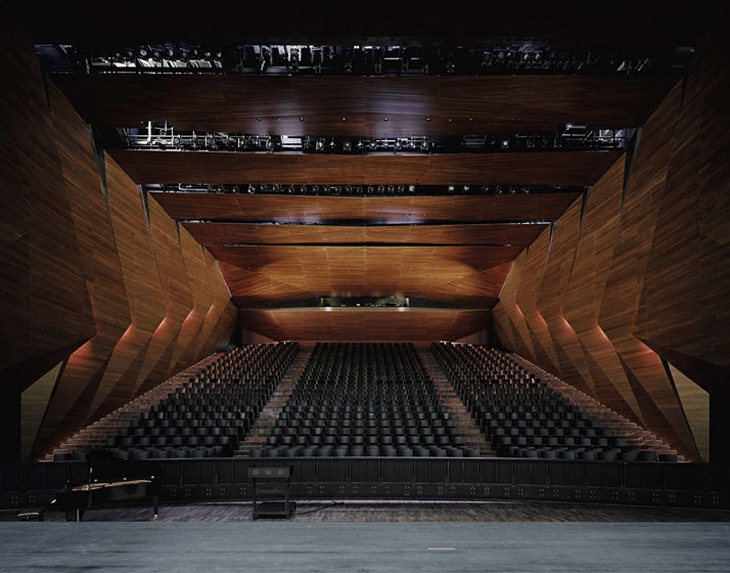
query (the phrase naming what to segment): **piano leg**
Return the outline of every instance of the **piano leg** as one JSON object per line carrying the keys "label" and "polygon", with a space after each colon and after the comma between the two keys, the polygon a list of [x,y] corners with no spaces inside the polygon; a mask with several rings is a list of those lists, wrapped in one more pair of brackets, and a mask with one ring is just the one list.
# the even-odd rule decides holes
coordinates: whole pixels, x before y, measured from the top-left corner
{"label": "piano leg", "polygon": [[159,495],[154,495],[152,496],[153,506],[153,520],[157,520],[158,519],[159,507]]}
{"label": "piano leg", "polygon": [[65,513],[67,523],[68,522],[80,522],[83,517],[83,510],[80,508],[76,508],[74,509],[67,509]]}

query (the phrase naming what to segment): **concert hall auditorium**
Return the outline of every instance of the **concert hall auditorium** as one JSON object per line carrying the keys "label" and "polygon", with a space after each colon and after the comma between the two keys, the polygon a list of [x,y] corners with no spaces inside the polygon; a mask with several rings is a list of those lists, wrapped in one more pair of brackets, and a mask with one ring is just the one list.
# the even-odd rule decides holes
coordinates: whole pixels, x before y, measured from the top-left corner
{"label": "concert hall auditorium", "polygon": [[43,1],[0,5],[0,332],[0,526],[2,571],[397,571],[401,572],[730,571],[730,17],[727,9],[677,1],[443,4],[191,3],[100,3]]}

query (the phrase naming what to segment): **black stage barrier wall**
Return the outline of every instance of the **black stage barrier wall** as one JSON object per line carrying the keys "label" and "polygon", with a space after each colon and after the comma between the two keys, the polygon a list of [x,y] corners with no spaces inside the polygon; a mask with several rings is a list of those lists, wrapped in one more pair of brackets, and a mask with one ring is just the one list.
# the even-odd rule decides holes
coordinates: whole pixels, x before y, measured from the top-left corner
{"label": "black stage barrier wall", "polygon": [[[250,500],[253,490],[247,471],[250,466],[267,467],[293,466],[292,499],[328,499],[487,500],[491,499],[544,500],[730,509],[730,468],[695,463],[607,462],[477,458],[206,458],[200,459],[157,459],[149,461],[162,469],[162,502],[181,502],[228,500]],[[0,508],[21,508],[46,505],[67,482],[86,483],[87,469],[86,462],[42,462],[0,465]]]}

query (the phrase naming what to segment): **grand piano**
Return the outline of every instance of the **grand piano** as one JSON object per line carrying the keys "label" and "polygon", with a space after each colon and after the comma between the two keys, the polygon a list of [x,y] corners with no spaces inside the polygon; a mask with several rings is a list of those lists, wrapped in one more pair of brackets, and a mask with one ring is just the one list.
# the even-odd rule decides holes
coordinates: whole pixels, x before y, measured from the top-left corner
{"label": "grand piano", "polygon": [[86,510],[91,508],[119,503],[146,500],[152,503],[153,519],[158,518],[161,464],[150,461],[139,461],[112,459],[87,453],[88,474],[86,482],[82,484],[67,483],[65,487],[57,493],[55,498],[48,506],[48,510],[65,512],[67,521],[81,521]]}

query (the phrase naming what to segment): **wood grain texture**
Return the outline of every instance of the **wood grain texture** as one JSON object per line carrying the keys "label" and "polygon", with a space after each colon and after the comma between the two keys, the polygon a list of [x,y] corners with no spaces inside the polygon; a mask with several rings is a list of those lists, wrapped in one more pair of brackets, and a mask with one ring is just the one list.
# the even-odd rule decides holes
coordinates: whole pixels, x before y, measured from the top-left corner
{"label": "wood grain texture", "polygon": [[487,310],[416,309],[412,308],[390,309],[333,308],[328,310],[317,308],[309,309],[240,310],[240,323],[249,331],[276,340],[284,340],[288,337],[302,341],[353,341],[364,342],[454,340],[485,329],[491,324],[491,312]]}
{"label": "wood grain texture", "polygon": [[666,183],[656,194],[655,232],[647,263],[647,277],[643,286],[637,335],[648,344],[666,355],[668,360],[691,379],[711,392],[727,393],[730,370],[730,307],[727,294],[730,290],[730,228],[727,223],[730,216],[730,106],[727,95],[730,88],[730,56],[724,48],[730,24],[726,21],[697,49],[699,54],[685,83],[681,110],[675,120],[677,143],[667,160]]}
{"label": "wood grain texture", "polygon": [[61,361],[70,349],[77,348],[93,335],[95,330],[87,286],[82,269],[79,243],[75,234],[62,166],[66,151],[57,145],[39,68],[30,38],[11,24],[4,4],[0,9],[4,24],[0,45],[0,73],[4,79],[0,97],[0,123],[3,135],[0,139],[0,263],[2,270],[0,285],[0,368],[3,392],[20,392]]}
{"label": "wood grain texture", "polygon": [[545,228],[546,224],[523,225],[516,224],[466,225],[436,225],[422,226],[404,225],[384,226],[270,225],[239,223],[202,223],[186,222],[182,225],[201,245],[250,244],[340,244],[357,243],[376,244],[380,243],[450,245],[507,245],[528,246]]}
{"label": "wood grain texture", "polygon": [[382,184],[451,185],[551,185],[585,186],[594,184],[621,153],[616,151],[585,151],[439,154],[435,155],[327,155],[284,153],[253,153],[185,151],[111,150],[111,155],[137,184],[192,182],[197,183],[245,184],[374,185]]}
{"label": "wood grain texture", "polygon": [[150,193],[165,209],[172,218],[177,219],[324,224],[344,220],[398,224],[419,224],[426,221],[445,222],[550,221],[557,219],[580,194],[574,193],[558,193],[522,195],[396,197],[339,197],[206,194]]}
{"label": "wood grain texture", "polygon": [[[500,302],[494,309],[495,323],[502,343],[628,417],[647,427],[687,455],[696,458],[697,451],[681,408],[659,357],[632,335],[633,320],[628,324],[621,319],[636,311],[639,291],[621,283],[620,277],[628,272],[626,259],[620,256],[618,233],[631,234],[632,226],[621,228],[624,163],[618,162],[590,192],[584,209],[579,201],[558,221],[552,243],[549,232],[544,232],[532,246],[517,258],[500,295]],[[629,268],[636,274],[635,251]],[[611,273],[615,278],[609,283]]]}
{"label": "wood grain texture", "polygon": [[177,129],[282,135],[405,136],[554,131],[566,122],[616,128],[636,126],[644,122],[672,84],[667,79],[648,76],[607,76],[562,75],[442,77],[261,77],[226,75],[195,76],[185,75],[100,75],[60,76],[57,81],[87,122],[115,127],[134,127],[151,119],[170,121]]}
{"label": "wood grain texture", "polygon": [[264,247],[238,247],[210,246],[211,254],[217,258],[228,283],[232,298],[239,308],[307,299],[323,296],[408,296],[449,303],[471,308],[492,308],[511,261],[522,247],[451,247],[447,246],[401,247],[268,246]]}
{"label": "wood grain texture", "polygon": [[668,375],[663,359],[710,393],[727,393],[730,370],[727,357],[730,278],[730,236],[728,232],[730,169],[727,152],[730,146],[728,53],[718,48],[727,34],[727,21],[703,44],[684,84],[676,86],[643,127],[632,169],[623,186],[618,164],[591,190],[582,216],[578,201],[558,220],[550,250],[544,234],[514,262],[494,314],[502,342],[642,424],[692,459],[701,457],[692,429],[707,427],[707,420],[688,403],[693,426],[689,427],[682,397]]}
{"label": "wood grain texture", "polygon": [[40,443],[53,439],[53,433],[64,435],[88,418],[92,398],[103,376],[118,341],[132,323],[131,315],[106,195],[102,186],[95,152],[92,143],[90,131],[56,87],[50,82],[48,87],[51,115],[59,148],[65,149],[62,162],[65,183],[70,202],[75,232],[80,244],[82,259],[81,265],[89,290],[95,326],[95,336],[69,357],[46,413],[46,419],[39,435]]}
{"label": "wood grain texture", "polygon": [[[225,342],[233,330],[236,314],[216,262],[183,230],[187,242],[180,241],[175,222],[155,203],[148,221],[140,190],[110,157],[104,157],[105,170],[101,171],[89,128],[50,80],[44,87],[30,39],[17,36],[10,25],[0,41],[0,67],[8,77],[1,95],[3,124],[9,126],[1,144],[0,167],[5,192],[1,193],[2,221],[0,228],[0,260],[4,266],[1,282],[3,383],[9,391],[11,382],[20,390],[63,361],[64,365],[51,390],[42,393],[45,404],[35,399],[25,427],[32,428],[35,440],[24,445],[35,457],[45,454],[51,447],[86,424],[204,356]],[[184,345],[192,350],[175,355],[186,318],[196,301],[201,301],[199,321]],[[188,272],[182,261],[186,250],[200,259],[199,268]],[[195,295],[189,282],[196,280]]]}

